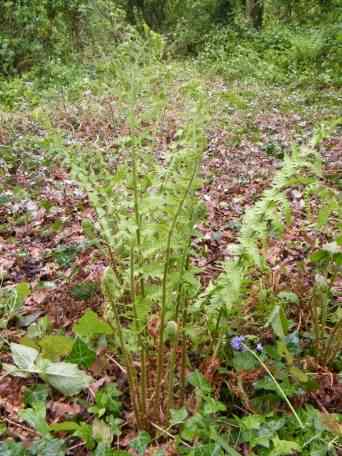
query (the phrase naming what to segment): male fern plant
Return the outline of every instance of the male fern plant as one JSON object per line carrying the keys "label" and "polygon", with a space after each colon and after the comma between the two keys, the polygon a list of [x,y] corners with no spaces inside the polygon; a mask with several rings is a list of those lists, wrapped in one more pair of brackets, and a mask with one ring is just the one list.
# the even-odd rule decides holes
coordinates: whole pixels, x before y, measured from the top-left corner
{"label": "male fern plant", "polygon": [[[178,352],[186,351],[185,330],[188,318],[187,306],[189,302],[199,291],[199,282],[189,260],[192,239],[201,209],[195,190],[199,187],[199,169],[202,153],[205,147],[206,103],[199,84],[193,83],[183,86],[182,93],[188,101],[185,125],[163,159],[156,154],[146,126],[146,117],[155,127],[166,108],[167,96],[160,101],[153,92],[155,77],[141,59],[129,56],[121,60],[120,70],[116,71],[116,83],[121,90],[118,101],[126,115],[126,136],[121,138],[119,154],[115,156],[96,150],[71,152],[68,156],[68,162],[73,174],[88,195],[90,202],[96,211],[97,217],[94,226],[89,220],[84,222],[84,228],[98,243],[107,255],[109,264],[103,276],[102,289],[108,305],[106,315],[116,330],[118,346],[127,371],[131,402],[135,414],[137,426],[141,429],[150,429],[152,422],[162,423],[167,421],[176,399],[181,399],[185,387],[184,352],[179,356],[183,361],[183,370],[177,362]],[[144,97],[144,108],[139,104]]]}

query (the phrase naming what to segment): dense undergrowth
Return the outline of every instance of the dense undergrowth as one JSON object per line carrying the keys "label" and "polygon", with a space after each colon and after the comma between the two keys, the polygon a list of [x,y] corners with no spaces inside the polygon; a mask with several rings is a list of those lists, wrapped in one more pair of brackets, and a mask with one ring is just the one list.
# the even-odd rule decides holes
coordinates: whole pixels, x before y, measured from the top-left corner
{"label": "dense undergrowth", "polygon": [[0,97],[1,182],[0,293],[2,382],[0,455],[128,455],[339,455],[341,450],[342,406],[341,226],[340,174],[341,132],[339,81],[340,32],[337,26],[323,33],[311,26],[306,29],[282,27],[262,32],[216,30],[193,59],[174,60],[166,39],[146,28],[142,39],[133,32],[108,52],[81,64],[52,62],[2,82]]}

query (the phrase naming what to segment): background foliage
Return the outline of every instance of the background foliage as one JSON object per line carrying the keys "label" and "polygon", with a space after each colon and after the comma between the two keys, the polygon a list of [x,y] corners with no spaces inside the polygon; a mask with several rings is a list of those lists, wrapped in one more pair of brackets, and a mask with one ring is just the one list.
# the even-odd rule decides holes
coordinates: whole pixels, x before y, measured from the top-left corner
{"label": "background foliage", "polygon": [[238,73],[245,72],[257,76],[268,70],[268,80],[283,80],[289,77],[297,78],[300,73],[320,74],[323,82],[328,83],[338,76],[342,54],[341,2],[337,0],[280,1],[276,0],[166,0],[162,1],[150,0],[6,0],[0,4],[1,21],[0,28],[0,71],[5,75],[24,72],[38,65],[45,67],[51,63],[88,62],[91,53],[100,54],[125,40],[128,34],[136,30],[143,35],[145,23],[153,31],[164,34],[167,44],[165,55],[190,55],[199,56],[201,62],[213,66],[231,77],[237,77]]}

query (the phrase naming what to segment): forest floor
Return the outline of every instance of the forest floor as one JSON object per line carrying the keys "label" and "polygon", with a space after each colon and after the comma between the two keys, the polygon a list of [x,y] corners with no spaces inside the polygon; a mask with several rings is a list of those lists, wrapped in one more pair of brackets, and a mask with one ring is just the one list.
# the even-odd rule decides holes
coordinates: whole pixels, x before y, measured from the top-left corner
{"label": "forest floor", "polygon": [[[95,217],[85,195],[71,178],[59,158],[54,157],[52,142],[43,124],[35,119],[35,110],[22,104],[14,109],[0,111],[0,263],[1,287],[6,288],[22,283],[29,283],[30,292],[22,306],[6,322],[6,303],[0,301],[2,362],[12,362],[7,347],[8,342],[23,342],[29,334],[70,334],[73,325],[89,307],[100,312],[103,301],[98,285],[107,260],[87,242],[81,226],[82,219]],[[237,239],[243,214],[269,186],[275,173],[281,166],[283,156],[295,146],[307,143],[319,125],[335,120],[341,114],[342,92],[332,87],[273,87],[241,82],[228,83],[218,79],[204,82],[213,102],[212,122],[208,130],[208,145],[202,165],[203,186],[200,195],[207,208],[207,218],[199,227],[202,237],[196,241],[199,254],[194,261],[201,271],[201,281],[205,286],[222,270],[222,260],[230,257],[230,247]],[[113,100],[109,94],[94,94],[88,91],[72,102],[61,100],[52,108],[54,126],[66,131],[74,140],[86,145],[94,142],[113,149],[120,136],[125,134],[124,124],[113,128],[110,112]],[[272,241],[267,260],[275,271],[286,266],[286,272],[277,280],[282,281],[299,279],[297,264],[305,252],[320,244],[320,240],[310,238],[301,227],[303,193],[294,189],[290,197],[296,212],[295,222],[288,228],[283,239]],[[3,375],[0,386],[0,414],[2,418],[4,435],[16,437],[23,441],[31,441],[38,433],[17,415],[25,406],[25,392],[37,382],[32,378],[26,379]],[[48,423],[56,423],[80,416],[87,420],[91,419],[82,400],[66,398],[53,391],[47,404]],[[322,374],[320,388],[308,401],[321,410],[339,413],[342,409],[342,386],[334,373],[327,377]],[[320,146],[325,173],[337,189],[342,173],[342,136],[336,131]],[[95,380],[94,389],[87,394],[90,402],[97,388],[113,379],[119,383],[120,370],[104,349],[88,369]],[[176,108],[157,132],[156,144],[165,148],[180,126]],[[67,442],[68,454],[76,455],[87,454],[84,446],[72,437]],[[118,441],[119,448],[126,448],[134,433],[128,425]],[[312,279],[300,277],[303,281]],[[335,285],[342,288],[341,282]]]}

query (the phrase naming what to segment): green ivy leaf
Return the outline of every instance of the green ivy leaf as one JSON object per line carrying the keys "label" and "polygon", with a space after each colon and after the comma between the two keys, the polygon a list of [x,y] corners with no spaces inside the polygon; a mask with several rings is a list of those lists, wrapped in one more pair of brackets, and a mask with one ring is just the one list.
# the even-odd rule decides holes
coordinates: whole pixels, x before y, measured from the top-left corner
{"label": "green ivy leaf", "polygon": [[[232,447],[221,437],[217,435],[215,439],[217,441],[217,445],[218,445],[225,450],[228,456],[240,456],[240,453],[239,453]],[[213,452],[211,455],[213,456]],[[218,454],[220,453],[215,453]]]}
{"label": "green ivy leaf", "polygon": [[170,411],[171,414],[170,425],[174,426],[182,423],[187,419],[188,415],[188,413],[185,407],[183,407],[181,408],[176,410],[174,409]]}
{"label": "green ivy leaf", "polygon": [[254,369],[259,365],[258,361],[255,358],[251,353],[247,352],[234,352],[233,359],[233,364],[234,368],[238,371],[246,370],[246,371]]}
{"label": "green ivy leaf", "polygon": [[71,266],[80,250],[80,246],[78,245],[65,245],[67,246],[62,246],[54,250],[53,255],[59,266],[66,268]]}
{"label": "green ivy leaf", "polygon": [[207,395],[211,393],[211,387],[207,380],[204,377],[200,372],[196,370],[195,372],[191,373],[188,377],[188,382],[193,386],[199,390],[203,395]]}
{"label": "green ivy leaf", "polygon": [[31,406],[36,402],[46,402],[48,397],[49,392],[49,388],[47,385],[43,384],[38,384],[25,391],[24,396],[24,400],[26,405],[31,405]]}
{"label": "green ivy leaf", "polygon": [[144,455],[146,450],[148,446],[151,442],[151,438],[149,434],[147,432],[143,431],[139,432],[138,436],[130,443],[130,447],[136,450],[139,455]]}
{"label": "green ivy leaf", "polygon": [[88,368],[92,365],[96,358],[96,352],[90,349],[89,349],[88,345],[79,338],[77,338],[73,345],[72,350],[66,361],[76,364],[84,368]]}
{"label": "green ivy leaf", "polygon": [[48,436],[34,442],[30,450],[30,454],[40,456],[40,455],[49,456],[65,456],[65,444],[63,440],[59,439],[52,438]]}
{"label": "green ivy leaf", "polygon": [[97,446],[95,451],[94,454],[93,452],[94,456],[113,456],[113,454],[112,450],[107,444],[100,442]]}
{"label": "green ivy leaf", "polygon": [[77,323],[75,323],[73,327],[73,331],[78,335],[82,337],[92,337],[100,335],[109,335],[113,334],[113,331],[109,324],[100,318],[95,312],[91,310],[87,310]]}
{"label": "green ivy leaf", "polygon": [[49,435],[49,427],[46,421],[46,406],[44,402],[35,402],[32,406],[32,408],[28,408],[18,412],[19,416],[32,426],[36,431],[43,435]]}
{"label": "green ivy leaf", "polygon": [[1,456],[27,456],[27,452],[25,447],[21,443],[12,441],[0,442],[0,452]]}
{"label": "green ivy leaf", "polygon": [[92,282],[83,282],[85,283],[80,283],[74,286],[71,290],[71,294],[75,299],[82,300],[87,300],[91,298],[95,294],[97,290],[97,286],[96,283]]}

